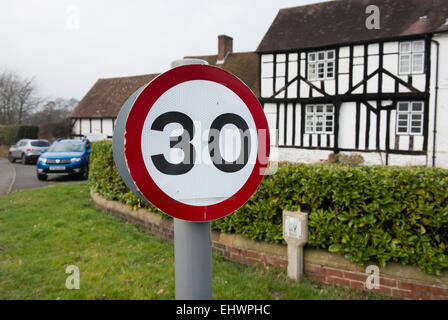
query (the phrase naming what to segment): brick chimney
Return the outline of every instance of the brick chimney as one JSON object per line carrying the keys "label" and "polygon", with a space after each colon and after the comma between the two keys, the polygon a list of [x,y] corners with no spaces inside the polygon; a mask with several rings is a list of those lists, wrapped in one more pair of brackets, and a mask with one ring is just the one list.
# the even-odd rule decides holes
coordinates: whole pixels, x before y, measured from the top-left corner
{"label": "brick chimney", "polygon": [[233,52],[233,38],[230,37],[226,35],[218,35],[218,56],[217,58],[218,62],[216,63],[223,63],[227,55]]}

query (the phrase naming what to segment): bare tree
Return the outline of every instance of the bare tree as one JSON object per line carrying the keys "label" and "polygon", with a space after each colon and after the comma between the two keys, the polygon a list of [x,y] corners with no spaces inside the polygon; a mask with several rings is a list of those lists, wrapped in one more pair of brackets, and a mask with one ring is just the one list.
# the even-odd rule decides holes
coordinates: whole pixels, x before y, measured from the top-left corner
{"label": "bare tree", "polygon": [[0,124],[22,124],[30,112],[30,111],[38,106],[41,101],[36,95],[36,90],[34,82],[34,78],[24,79],[14,73],[8,72],[4,72],[0,74]]}
{"label": "bare tree", "polygon": [[33,113],[28,116],[27,122],[31,124],[40,124],[50,122],[59,121],[67,119],[74,108],[78,104],[78,100],[73,98],[69,99],[57,98],[53,100],[47,100],[43,102],[40,108]]}

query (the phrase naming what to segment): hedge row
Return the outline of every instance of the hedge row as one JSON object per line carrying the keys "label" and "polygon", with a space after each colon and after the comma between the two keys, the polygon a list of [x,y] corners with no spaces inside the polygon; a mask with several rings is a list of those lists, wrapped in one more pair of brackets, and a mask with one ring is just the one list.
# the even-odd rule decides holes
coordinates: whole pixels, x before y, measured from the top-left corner
{"label": "hedge row", "polygon": [[8,125],[6,126],[0,126],[0,145],[5,145],[10,146],[14,144],[21,139],[37,139],[39,134],[39,126],[21,125]]}
{"label": "hedge row", "polygon": [[[376,260],[382,266],[391,261],[418,266],[425,272],[436,274],[448,266],[448,171],[442,169],[382,167],[363,167],[357,168],[334,165],[281,165],[275,175],[265,177],[258,190],[246,204],[235,213],[214,222],[211,227],[227,233],[237,233],[249,238],[263,240],[273,243],[282,242],[282,209],[297,210],[309,213],[309,246],[321,248],[344,255],[346,259],[362,264]],[[135,207],[145,207],[155,210],[141,201],[127,189],[121,180],[113,161],[111,142],[93,143],[89,184],[99,193],[108,199],[121,201]]]}

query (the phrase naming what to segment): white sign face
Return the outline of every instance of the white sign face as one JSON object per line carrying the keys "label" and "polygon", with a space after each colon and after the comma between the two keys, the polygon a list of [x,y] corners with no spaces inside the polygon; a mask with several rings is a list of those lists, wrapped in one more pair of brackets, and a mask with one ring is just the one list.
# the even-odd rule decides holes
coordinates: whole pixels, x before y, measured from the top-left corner
{"label": "white sign face", "polygon": [[270,147],[268,123],[259,101],[250,89],[240,80],[226,71],[213,66],[192,64],[176,67],[160,75],[135,94],[133,101],[125,105],[123,115],[116,127],[122,129],[119,136],[114,136],[114,152],[122,177],[134,186],[135,193],[172,217],[189,221],[209,221],[221,218],[240,208],[253,194],[260,184],[268,166]]}
{"label": "white sign face", "polygon": [[[153,105],[148,113],[144,123],[141,137],[141,146],[145,167],[149,174],[160,189],[174,200],[191,206],[209,206],[223,201],[231,197],[243,187],[253,170],[257,157],[258,143],[256,126],[249,110],[243,101],[231,90],[225,86],[216,82],[204,80],[191,80],[176,85],[162,94]],[[209,146],[211,128],[219,139],[219,143],[215,143],[214,155],[219,155],[219,159],[229,163],[233,162],[240,163],[241,155],[247,151],[243,165],[235,172],[223,170],[214,165]],[[191,167],[180,174],[167,173],[171,164],[179,164],[189,159],[192,163]],[[241,133],[242,126],[247,129],[250,144],[244,144]],[[164,165],[158,162],[158,158],[164,159]],[[224,118],[232,120],[219,122]]]}
{"label": "white sign face", "polygon": [[299,218],[290,216],[286,216],[285,227],[285,233],[286,237],[291,237],[299,239],[303,238],[302,237],[302,233],[301,222]]}

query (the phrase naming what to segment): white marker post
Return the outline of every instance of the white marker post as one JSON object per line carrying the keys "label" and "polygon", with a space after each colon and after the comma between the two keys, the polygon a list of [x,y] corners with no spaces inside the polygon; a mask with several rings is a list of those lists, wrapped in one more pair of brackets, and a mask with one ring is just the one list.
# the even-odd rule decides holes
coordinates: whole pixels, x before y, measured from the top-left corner
{"label": "white marker post", "polygon": [[307,213],[283,211],[283,234],[284,238],[287,243],[288,261],[288,277],[298,281],[303,273],[303,248],[308,239],[308,217]]}

